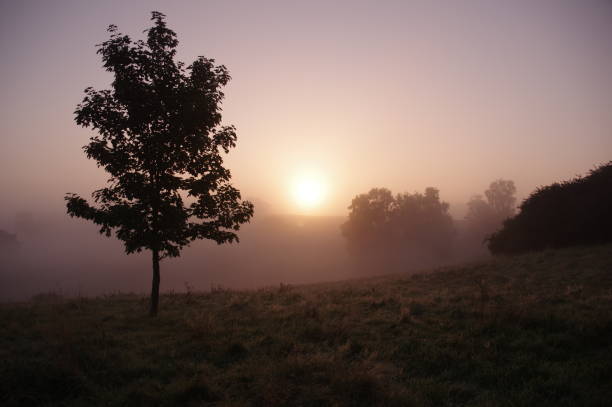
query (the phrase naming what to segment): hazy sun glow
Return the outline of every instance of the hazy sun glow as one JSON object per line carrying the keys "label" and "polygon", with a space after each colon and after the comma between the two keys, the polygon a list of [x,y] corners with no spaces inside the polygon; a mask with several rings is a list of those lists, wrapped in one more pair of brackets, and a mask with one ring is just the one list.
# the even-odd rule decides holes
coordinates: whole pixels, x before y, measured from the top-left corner
{"label": "hazy sun glow", "polygon": [[293,182],[292,191],[294,199],[297,205],[304,209],[312,209],[320,205],[324,200],[326,193],[325,183],[321,177],[313,174],[305,174],[296,178]]}

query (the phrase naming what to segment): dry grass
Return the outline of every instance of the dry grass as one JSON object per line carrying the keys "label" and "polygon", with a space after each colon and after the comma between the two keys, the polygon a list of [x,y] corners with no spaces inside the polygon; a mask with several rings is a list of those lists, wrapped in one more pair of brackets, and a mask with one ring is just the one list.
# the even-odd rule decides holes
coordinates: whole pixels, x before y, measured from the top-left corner
{"label": "dry grass", "polygon": [[501,405],[608,405],[612,397],[612,246],[557,251],[548,251],[412,276],[401,275],[367,280],[308,286],[281,285],[253,291],[235,291],[216,287],[205,293],[171,293],[161,297],[162,313],[156,320],[146,317],[146,297],[116,295],[93,299],[65,299],[51,295],[39,296],[28,303],[0,305],[2,332],[0,339],[0,405],[163,405],[276,406],[469,405],[478,406]]}

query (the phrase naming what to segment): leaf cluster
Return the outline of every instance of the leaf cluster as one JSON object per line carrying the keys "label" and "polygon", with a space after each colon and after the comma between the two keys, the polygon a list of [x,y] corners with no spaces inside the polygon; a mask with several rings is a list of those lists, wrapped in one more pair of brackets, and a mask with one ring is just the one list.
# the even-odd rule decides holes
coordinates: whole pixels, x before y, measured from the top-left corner
{"label": "leaf cluster", "polygon": [[133,41],[129,36],[121,34],[115,25],[109,26],[110,39],[97,46],[104,68],[115,76],[110,89],[96,90],[90,87],[85,90],[85,96],[75,112],[77,124],[97,131],[84,148],[86,155],[110,174],[107,186],[92,193],[96,206],[75,194],[66,195],[68,214],[87,219],[100,226],[100,232],[110,236],[113,231],[124,242],[127,253],[150,249],[159,251],[163,257],[178,256],[182,247],[197,239],[211,239],[220,244],[239,240],[236,233],[242,223],[248,222],[253,214],[253,204],[241,200],[241,193],[230,183],[231,172],[223,166],[223,155],[236,145],[236,129],[232,126],[221,126],[221,103],[224,97],[222,89],[231,79],[227,68],[201,56],[188,66],[175,60],[178,41],[175,32],[168,28],[163,13],[152,12],[153,26],[146,31],[146,40]]}

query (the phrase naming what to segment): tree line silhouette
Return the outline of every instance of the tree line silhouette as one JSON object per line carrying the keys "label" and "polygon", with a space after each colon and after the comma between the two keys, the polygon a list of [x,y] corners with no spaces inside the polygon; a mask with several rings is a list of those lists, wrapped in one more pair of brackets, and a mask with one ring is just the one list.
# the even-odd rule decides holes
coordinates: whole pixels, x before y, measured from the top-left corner
{"label": "tree line silhouette", "polygon": [[508,254],[578,245],[600,244],[612,241],[612,161],[590,171],[589,175],[538,188],[521,204],[519,214],[503,222],[503,228],[492,235],[488,241],[488,247],[493,254]]}
{"label": "tree line silhouette", "polygon": [[424,193],[402,193],[395,195],[387,188],[373,188],[367,193],[357,195],[351,202],[348,219],[341,227],[341,232],[346,239],[349,251],[356,257],[365,261],[372,260],[372,264],[381,265],[427,267],[462,256],[460,252],[470,251],[473,255],[487,253],[484,245],[486,238],[500,227],[505,219],[514,214],[516,200],[515,195],[516,189],[513,181],[500,179],[491,183],[483,195],[475,195],[468,203],[468,212],[462,226],[449,215],[449,204],[440,200],[439,189],[431,187],[425,189]]}
{"label": "tree line silhouette", "polygon": [[349,218],[341,227],[342,234],[347,238],[349,250],[354,254],[363,254],[371,257],[375,252],[390,259],[409,255],[411,258],[428,256],[448,257],[454,232],[452,218],[448,213],[449,205],[445,202],[440,201],[438,189],[428,187],[424,193],[406,193],[394,195],[387,188],[373,188],[367,193],[356,196],[350,206]]}
{"label": "tree line silhouette", "polygon": [[493,254],[510,254],[579,245],[603,244],[612,241],[612,161],[590,171],[588,175],[538,188],[516,208],[516,188],[513,181],[500,179],[492,182],[483,195],[474,195],[467,204],[468,210],[463,223],[453,220],[448,213],[449,205],[440,201],[438,189],[428,187],[424,193],[393,195],[387,188],[375,188],[364,194],[357,195],[352,201],[348,218],[340,229],[347,241],[349,250],[357,257],[365,257],[381,251],[387,259],[397,258],[399,252],[406,259],[428,256],[439,261],[444,261],[463,252],[477,253],[485,247]]}

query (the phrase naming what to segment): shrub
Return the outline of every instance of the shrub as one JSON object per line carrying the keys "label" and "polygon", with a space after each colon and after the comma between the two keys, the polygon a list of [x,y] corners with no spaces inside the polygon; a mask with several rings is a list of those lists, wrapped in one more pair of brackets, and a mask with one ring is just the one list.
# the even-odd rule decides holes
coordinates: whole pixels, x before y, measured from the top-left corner
{"label": "shrub", "polygon": [[612,241],[612,160],[610,162],[591,171],[589,175],[539,188],[534,192],[521,204],[519,214],[505,221],[501,230],[495,233],[489,238],[488,247],[493,254],[506,254],[579,245],[601,244]]}

